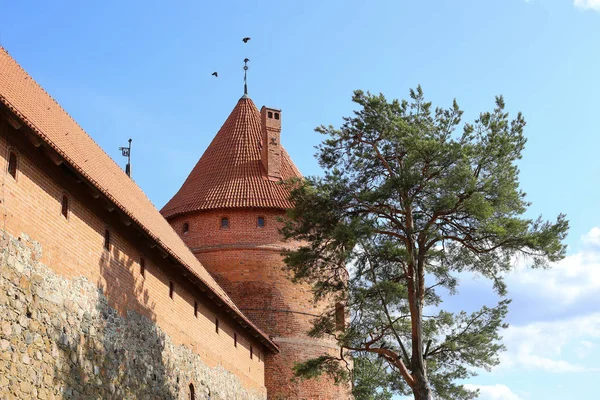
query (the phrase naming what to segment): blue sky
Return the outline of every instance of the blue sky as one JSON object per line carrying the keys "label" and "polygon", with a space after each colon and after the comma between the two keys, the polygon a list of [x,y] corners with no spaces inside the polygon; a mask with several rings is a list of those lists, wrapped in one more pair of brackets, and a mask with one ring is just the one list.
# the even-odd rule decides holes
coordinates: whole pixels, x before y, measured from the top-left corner
{"label": "blue sky", "polygon": [[[351,94],[356,88],[383,93],[390,98],[406,98],[409,88],[421,84],[430,100],[443,107],[457,98],[468,120],[493,106],[494,95],[503,94],[510,112],[522,111],[528,123],[526,134],[529,140],[521,165],[521,182],[532,204],[530,216],[542,214],[550,219],[565,211],[571,222],[569,257],[549,271],[529,271],[517,265],[519,272],[508,277],[512,305],[505,340],[508,347],[501,366],[468,382],[482,389],[482,399],[519,400],[596,399],[600,369],[600,261],[599,164],[596,158],[600,147],[600,0],[310,1],[291,2],[107,1],[0,1],[0,42],[118,163],[125,164],[117,148],[133,138],[133,176],[159,209],[175,193],[242,94],[242,59],[250,58],[249,93],[258,107],[266,105],[282,109],[282,141],[305,176],[320,173],[312,154],[321,137],[312,130],[319,124],[337,124],[352,111]],[[461,292],[446,304],[453,309],[474,307],[495,301],[485,281],[465,276]],[[253,39],[246,45],[240,40],[247,35]]]}

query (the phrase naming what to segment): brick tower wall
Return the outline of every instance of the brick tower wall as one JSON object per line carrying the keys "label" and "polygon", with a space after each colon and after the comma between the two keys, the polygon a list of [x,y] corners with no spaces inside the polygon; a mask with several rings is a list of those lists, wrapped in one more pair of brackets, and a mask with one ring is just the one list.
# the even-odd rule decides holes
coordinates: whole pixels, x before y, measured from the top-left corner
{"label": "brick tower wall", "polygon": [[[245,314],[249,317],[279,345],[281,352],[273,356],[267,355],[265,361],[265,383],[268,399],[349,399],[348,387],[334,385],[330,379],[325,377],[301,382],[292,382],[294,363],[324,354],[339,355],[339,349],[334,342],[309,338],[306,333],[311,327],[313,316],[329,305],[321,304],[315,306],[309,285],[291,283],[281,255],[281,250],[290,243],[284,244],[278,231],[281,225],[277,220],[284,213],[280,210],[248,209],[206,211],[175,217],[169,222],[200,261],[215,277]],[[222,218],[228,218],[228,228],[222,228]],[[264,227],[259,227],[258,217],[264,218]],[[187,223],[187,233],[184,227]]]}

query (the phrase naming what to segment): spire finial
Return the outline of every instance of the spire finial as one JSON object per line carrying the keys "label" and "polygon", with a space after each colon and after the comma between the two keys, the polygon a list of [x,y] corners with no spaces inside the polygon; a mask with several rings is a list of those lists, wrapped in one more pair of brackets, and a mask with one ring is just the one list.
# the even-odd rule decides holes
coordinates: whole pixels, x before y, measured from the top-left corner
{"label": "spire finial", "polygon": [[128,141],[129,144],[128,147],[119,147],[119,149],[122,153],[123,156],[127,157],[127,162],[125,170],[126,174],[130,177],[131,177],[131,144],[132,140],[131,137]]}
{"label": "spire finial", "polygon": [[250,60],[247,58],[245,58],[244,61],[244,68],[243,66],[244,72],[244,96],[248,97],[247,88],[247,72],[248,68],[249,68],[247,64]]}

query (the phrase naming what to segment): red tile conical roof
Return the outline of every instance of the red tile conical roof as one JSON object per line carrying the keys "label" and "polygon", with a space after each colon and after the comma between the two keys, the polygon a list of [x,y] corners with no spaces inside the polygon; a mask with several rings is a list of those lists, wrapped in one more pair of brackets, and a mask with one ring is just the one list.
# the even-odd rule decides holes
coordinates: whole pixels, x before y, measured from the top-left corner
{"label": "red tile conical roof", "polygon": [[[244,96],[239,101],[180,189],[161,211],[165,219],[181,214],[201,210],[224,208],[271,208],[286,209],[291,207],[289,200],[289,191],[278,181],[269,180],[261,161],[261,114],[251,99]],[[281,153],[281,170],[282,180],[302,176],[283,147]]]}

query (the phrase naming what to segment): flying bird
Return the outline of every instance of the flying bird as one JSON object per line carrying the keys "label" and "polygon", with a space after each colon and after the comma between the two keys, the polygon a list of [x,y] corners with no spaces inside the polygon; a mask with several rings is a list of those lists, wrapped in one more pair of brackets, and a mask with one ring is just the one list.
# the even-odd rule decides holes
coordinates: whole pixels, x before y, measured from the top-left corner
{"label": "flying bird", "polygon": [[213,76],[218,77],[218,73],[217,72],[213,72],[212,75]]}
{"label": "flying bird", "polygon": [[248,37],[245,37],[242,39],[244,43],[246,43],[252,38]]}

